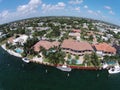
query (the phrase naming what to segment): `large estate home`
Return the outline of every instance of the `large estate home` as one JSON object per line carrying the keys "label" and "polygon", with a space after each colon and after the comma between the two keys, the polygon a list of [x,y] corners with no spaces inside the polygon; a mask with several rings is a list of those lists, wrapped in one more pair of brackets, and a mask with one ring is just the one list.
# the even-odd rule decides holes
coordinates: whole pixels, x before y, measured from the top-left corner
{"label": "large estate home", "polygon": [[42,47],[46,49],[47,50],[55,46],[59,46],[60,43],[56,41],[53,42],[41,40],[42,41],[37,42],[34,46],[34,51],[39,52],[40,51],[40,47]]}
{"label": "large estate home", "polygon": [[28,37],[27,35],[19,35],[16,39],[14,36],[9,38],[8,41],[8,43],[13,43],[11,44],[16,45],[18,43],[21,45],[25,45],[23,44],[27,41]]}
{"label": "large estate home", "polygon": [[61,48],[62,48],[64,52],[74,54],[72,55],[77,55],[81,56],[85,54],[86,53],[90,54],[91,53],[93,52],[93,49],[91,45],[87,42],[80,42],[70,39],[66,39],[68,40],[64,40],[61,46]]}
{"label": "large estate home", "polygon": [[[61,47],[63,51],[67,53],[71,53],[73,55],[79,55],[80,56],[86,54],[84,53],[88,53],[88,54],[93,52],[93,49],[91,45],[87,42],[79,42],[75,40],[69,39],[65,39],[67,40],[64,40],[62,44],[61,43]],[[37,42],[34,46],[34,51],[39,52],[40,51],[40,47],[43,47],[47,50],[51,48],[51,47],[58,46],[60,45],[60,42],[54,41],[55,42],[46,41],[42,41],[44,40]]]}
{"label": "large estate home", "polygon": [[97,54],[101,56],[107,55],[112,56],[110,55],[115,55],[116,53],[116,49],[108,44],[106,43],[101,43],[94,45],[94,47],[96,51]]}
{"label": "large estate home", "polygon": [[[67,53],[69,53],[73,55],[77,55],[82,56],[87,53],[88,54],[90,54],[95,50],[98,55],[100,56],[109,55],[109,56],[117,54],[116,53],[116,49],[108,44],[106,43],[101,43],[93,45],[93,47],[87,42],[83,41],[80,42],[72,39],[67,39],[63,41],[61,45],[62,50]],[[40,47],[42,47],[46,49],[47,50],[55,46],[59,46],[60,44],[60,42],[55,41],[53,42],[42,40],[38,42],[34,45],[34,51],[38,52],[40,51]],[[92,48],[94,47],[94,49]]]}

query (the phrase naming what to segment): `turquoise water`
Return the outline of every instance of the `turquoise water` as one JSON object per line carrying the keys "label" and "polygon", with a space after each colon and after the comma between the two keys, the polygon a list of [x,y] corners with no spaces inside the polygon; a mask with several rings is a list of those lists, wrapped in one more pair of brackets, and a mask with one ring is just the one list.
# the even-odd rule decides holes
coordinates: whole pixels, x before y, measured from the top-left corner
{"label": "turquoise water", "polygon": [[16,51],[16,52],[21,54],[23,51],[22,49],[18,48],[14,50]]}
{"label": "turquoise water", "polygon": [[111,65],[117,64],[115,63],[117,62],[112,61],[107,63]]}
{"label": "turquoise water", "polygon": [[[55,68],[37,64],[31,63],[28,64],[24,62],[19,58],[14,57],[10,55],[5,52],[0,48],[0,90],[120,90],[120,74],[113,75],[109,75],[107,71],[93,71],[75,70],[71,70],[73,71],[68,74],[70,75],[69,77],[67,76],[68,72],[63,72]],[[46,68],[48,72],[46,74]]]}

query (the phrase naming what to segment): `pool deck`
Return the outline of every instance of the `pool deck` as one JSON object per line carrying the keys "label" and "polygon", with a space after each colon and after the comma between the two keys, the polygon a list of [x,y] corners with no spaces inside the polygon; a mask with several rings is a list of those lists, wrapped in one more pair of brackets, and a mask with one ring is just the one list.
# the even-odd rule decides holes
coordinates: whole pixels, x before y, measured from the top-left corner
{"label": "pool deck", "polygon": [[3,45],[0,46],[11,55],[22,58],[21,54],[15,52],[11,50],[6,49],[6,47],[4,43]]}

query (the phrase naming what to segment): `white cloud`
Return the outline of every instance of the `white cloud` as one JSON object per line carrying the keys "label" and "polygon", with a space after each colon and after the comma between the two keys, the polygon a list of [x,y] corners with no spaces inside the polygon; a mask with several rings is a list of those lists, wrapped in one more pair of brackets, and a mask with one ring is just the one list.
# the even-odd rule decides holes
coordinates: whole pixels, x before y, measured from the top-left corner
{"label": "white cloud", "polygon": [[102,12],[99,10],[96,12],[99,14]]}
{"label": "white cloud", "polygon": [[114,15],[116,14],[111,10],[110,9],[109,14]]}
{"label": "white cloud", "polygon": [[69,3],[72,4],[79,4],[83,3],[83,0],[70,0]]}
{"label": "white cloud", "polygon": [[107,9],[109,14],[114,15],[115,15],[115,13],[110,6],[104,6],[105,9]]}
{"label": "white cloud", "polygon": [[104,6],[105,9],[109,10],[113,9],[109,6]]}
{"label": "white cloud", "polygon": [[43,12],[54,10],[58,10],[63,9],[65,8],[66,4],[62,2],[58,2],[56,5],[46,4],[42,4],[42,8]]}
{"label": "white cloud", "polygon": [[39,6],[42,2],[41,0],[30,0],[27,4],[23,5],[19,5],[16,9],[16,11],[12,12],[8,12],[10,11],[6,10],[0,13],[0,23],[4,23],[9,22],[15,20],[26,18],[30,17],[34,15],[35,16],[38,14],[35,14],[39,12],[37,10]]}
{"label": "white cloud", "polygon": [[84,8],[87,9],[89,7],[86,5],[84,5]]}
{"label": "white cloud", "polygon": [[94,12],[92,10],[88,10],[88,13],[93,14]]}
{"label": "white cloud", "polygon": [[80,12],[80,7],[76,7],[74,10],[78,12]]}
{"label": "white cloud", "polygon": [[87,12],[92,15],[95,16],[97,16],[102,12],[98,11],[88,10]]}
{"label": "white cloud", "polygon": [[2,18],[4,18],[10,13],[6,10],[2,12],[1,11],[0,16]]}
{"label": "white cloud", "polygon": [[61,2],[58,2],[58,6],[63,7],[65,7],[65,3]]}
{"label": "white cloud", "polygon": [[23,13],[23,14],[27,13],[31,13],[35,12],[38,7],[41,3],[41,0],[29,0],[31,1],[27,4],[18,6],[17,11]]}

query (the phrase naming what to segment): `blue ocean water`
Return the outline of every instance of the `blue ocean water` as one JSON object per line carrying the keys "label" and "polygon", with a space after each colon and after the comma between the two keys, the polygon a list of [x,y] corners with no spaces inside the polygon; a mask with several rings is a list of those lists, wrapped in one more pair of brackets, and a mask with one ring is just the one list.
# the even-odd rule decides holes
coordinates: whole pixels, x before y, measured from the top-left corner
{"label": "blue ocean water", "polygon": [[[120,74],[110,75],[109,75],[107,71],[94,71],[76,70],[72,70],[72,72],[69,72],[69,78],[68,76],[68,72],[63,72],[53,67],[50,67],[38,64],[32,63],[26,64],[28,63],[23,62],[21,59],[10,55],[1,48],[0,49],[0,90],[120,90]],[[47,69],[47,73],[46,71]]]}

